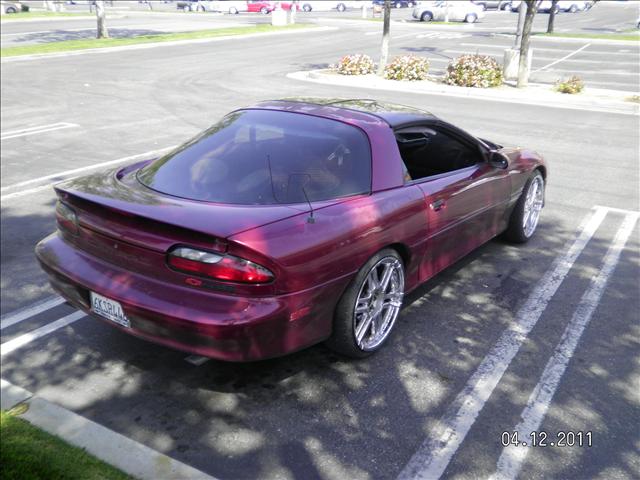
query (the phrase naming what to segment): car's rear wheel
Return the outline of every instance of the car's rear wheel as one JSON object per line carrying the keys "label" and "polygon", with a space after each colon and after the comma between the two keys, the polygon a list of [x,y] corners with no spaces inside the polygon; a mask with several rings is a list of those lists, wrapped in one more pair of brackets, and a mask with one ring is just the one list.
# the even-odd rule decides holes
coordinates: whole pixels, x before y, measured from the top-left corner
{"label": "car's rear wheel", "polygon": [[238,9],[234,7],[231,7],[229,10],[229,14],[233,14],[234,15],[239,13]]}
{"label": "car's rear wheel", "polygon": [[344,12],[346,9],[346,5],[342,3],[339,3],[336,8],[338,12]]}
{"label": "car's rear wheel", "polygon": [[6,8],[6,13],[8,14],[17,13],[17,9],[14,7],[10,6]]}
{"label": "car's rear wheel", "polygon": [[468,23],[475,23],[477,20],[477,15],[475,14],[467,14],[465,17],[465,22]]}
{"label": "car's rear wheel", "polygon": [[513,242],[520,243],[526,242],[531,238],[535,231],[538,224],[539,218],[544,202],[544,190],[545,186],[544,179],[539,170],[536,170],[532,177],[528,180],[518,201],[517,202],[511,215],[508,227],[505,233],[507,239]]}
{"label": "car's rear wheel", "polygon": [[396,2],[394,5],[395,8],[400,8],[402,7],[402,3],[400,2]]}
{"label": "car's rear wheel", "polygon": [[335,314],[332,335],[327,342],[328,346],[338,352],[351,357],[360,358],[366,357],[381,348],[389,337],[400,311],[404,294],[404,267],[402,259],[394,249],[384,249],[372,257],[360,270],[338,303]]}
{"label": "car's rear wheel", "polygon": [[570,13],[576,13],[578,10],[578,6],[574,4],[572,6],[571,4],[570,10],[569,8]]}
{"label": "car's rear wheel", "polygon": [[261,13],[266,15],[267,14],[269,13],[269,9],[265,7],[262,7],[260,11]]}
{"label": "car's rear wheel", "polygon": [[311,12],[312,10],[312,6],[308,4],[304,4],[302,8],[304,12]]}
{"label": "car's rear wheel", "polygon": [[420,20],[426,22],[430,22],[433,18],[433,14],[430,12],[423,12],[420,18]]}

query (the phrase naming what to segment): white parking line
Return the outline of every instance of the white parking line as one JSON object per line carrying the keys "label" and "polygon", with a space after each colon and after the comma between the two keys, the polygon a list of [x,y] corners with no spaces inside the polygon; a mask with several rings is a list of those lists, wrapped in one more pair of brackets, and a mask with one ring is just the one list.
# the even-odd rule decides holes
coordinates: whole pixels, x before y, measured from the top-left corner
{"label": "white parking line", "polygon": [[583,46],[569,54],[542,67],[533,71],[532,73],[533,73],[544,70],[569,58],[575,55],[585,49],[592,44],[588,43]]}
{"label": "white parking line", "polygon": [[5,140],[31,135],[39,134],[63,129],[79,127],[79,125],[71,123],[64,122],[57,123],[22,129],[4,132],[0,134],[0,139]]}
{"label": "white parking line", "polygon": [[[599,303],[609,279],[619,261],[621,253],[639,217],[638,213],[629,213],[625,217],[613,241],[606,254],[601,268],[597,276],[592,279],[589,286],[583,295],[552,356],[548,362],[521,415],[521,421],[513,430],[518,433],[518,441],[530,443],[530,435],[539,428],[545,417],[561,379],[574,353],[579,341],[595,310]],[[495,480],[515,479],[520,471],[528,453],[531,447],[519,445],[511,445],[504,448],[497,464],[497,471],[491,478]]]}
{"label": "white parking line", "polygon": [[17,189],[21,189],[26,186],[43,182],[50,180],[55,180],[55,182],[50,182],[40,186],[25,190],[21,190],[16,192],[0,196],[0,200],[4,201],[9,199],[26,195],[48,188],[58,182],[72,178],[77,174],[91,170],[118,164],[123,162],[132,161],[139,158],[152,157],[162,152],[175,148],[177,146],[173,145],[143,153],[117,159],[61,172],[21,182],[0,188],[0,192]]}
{"label": "white parking line", "polygon": [[68,325],[86,316],[85,312],[77,311],[51,323],[27,333],[15,338],[0,345],[0,358],[24,346],[33,341]]}
{"label": "white parking line", "polygon": [[607,214],[607,209],[596,208],[585,219],[578,229],[578,236],[564,254],[556,258],[517,313],[514,324],[506,330],[482,361],[463,389],[455,399],[441,421],[441,427],[423,443],[404,468],[398,478],[403,480],[414,479],[434,480],[441,476],[477,418],[495,388],[531,330],[534,327],[576,260],[596,231]]}
{"label": "white parking line", "polygon": [[61,297],[52,297],[38,302],[19,310],[3,315],[0,320],[0,329],[5,329],[24,320],[32,317],[44,312],[45,311],[55,307],[65,302],[65,299]]}

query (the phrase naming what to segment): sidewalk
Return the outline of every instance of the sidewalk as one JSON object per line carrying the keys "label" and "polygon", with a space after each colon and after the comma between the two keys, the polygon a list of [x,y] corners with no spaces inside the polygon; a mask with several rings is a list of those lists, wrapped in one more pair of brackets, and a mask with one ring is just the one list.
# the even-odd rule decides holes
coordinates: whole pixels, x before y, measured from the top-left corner
{"label": "sidewalk", "polygon": [[559,93],[552,90],[552,85],[536,84],[531,84],[525,89],[517,89],[514,84],[508,83],[500,87],[485,89],[453,86],[438,83],[438,79],[419,81],[403,81],[387,80],[372,74],[356,76],[340,75],[329,69],[322,70],[301,71],[288,74],[288,78],[317,83],[363,89],[382,90],[429,95],[439,95],[524,104],[583,110],[592,110],[632,115],[640,115],[640,104],[624,100],[628,97],[633,96],[633,92],[599,89],[586,87],[582,93],[573,95]]}

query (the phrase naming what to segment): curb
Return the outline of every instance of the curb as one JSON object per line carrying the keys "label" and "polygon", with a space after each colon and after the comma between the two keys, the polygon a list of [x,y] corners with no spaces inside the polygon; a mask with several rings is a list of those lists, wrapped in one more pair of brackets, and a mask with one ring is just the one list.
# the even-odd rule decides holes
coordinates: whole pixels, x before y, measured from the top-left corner
{"label": "curb", "polygon": [[161,42],[152,42],[139,44],[110,47],[85,49],[64,52],[60,52],[2,57],[0,63],[9,63],[19,61],[27,61],[35,59],[55,58],[95,53],[107,53],[131,50],[136,50],[172,46],[207,43],[232,39],[239,39],[263,37],[274,35],[282,35],[299,33],[320,32],[337,30],[337,27],[313,27],[271,32],[262,32],[234,35],[228,35],[208,38],[181,40]]}
{"label": "curb", "polygon": [[148,480],[171,479],[215,480],[215,478],[141,444],[92,421],[48,401],[3,379],[0,382],[1,407],[3,411],[21,403],[28,407],[27,411],[18,416],[49,433],[59,437],[73,445],[84,449],[94,456],[137,478]]}
{"label": "curb", "polygon": [[631,96],[633,92],[622,92],[602,90],[603,98],[571,97],[550,91],[547,87],[539,87],[534,84],[530,84],[530,90],[526,92],[516,91],[509,91],[508,88],[486,90],[445,85],[428,82],[407,82],[388,80],[371,75],[361,76],[343,76],[325,73],[321,70],[291,72],[286,76],[292,79],[329,85],[430,95],[451,96],[479,100],[494,101],[569,109],[598,111],[629,115],[638,115],[640,111],[640,105],[612,98],[616,94]]}
{"label": "curb", "polygon": [[[10,20],[6,19],[0,20],[0,25],[4,25],[21,23],[40,22],[60,21],[73,20],[88,20],[86,19],[96,20],[96,15],[74,15],[72,16],[46,17],[24,18],[18,18]],[[107,15],[106,20],[126,18],[126,14],[118,14],[116,15]]]}

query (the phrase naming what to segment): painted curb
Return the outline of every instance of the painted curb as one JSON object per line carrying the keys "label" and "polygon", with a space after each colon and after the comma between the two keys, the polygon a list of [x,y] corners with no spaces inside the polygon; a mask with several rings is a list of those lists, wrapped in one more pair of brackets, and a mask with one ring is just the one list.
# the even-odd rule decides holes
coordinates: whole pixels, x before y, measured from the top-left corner
{"label": "painted curb", "polygon": [[28,406],[27,411],[19,416],[32,424],[85,450],[96,457],[137,478],[148,480],[171,479],[215,480],[215,478],[124,436],[14,385],[3,379],[0,383],[2,403],[2,409],[8,409],[21,402]]}
{"label": "painted curb", "polygon": [[137,50],[169,46],[173,46],[208,43],[219,41],[224,41],[232,39],[241,39],[300,33],[321,32],[337,30],[337,27],[313,27],[271,32],[261,32],[245,34],[221,36],[208,38],[146,43],[140,44],[111,47],[76,50],[72,51],[27,55],[20,55],[5,57],[1,58],[1,63],[10,63],[20,61],[27,61],[37,59],[56,58],[96,53],[108,53],[132,50]]}
{"label": "painted curb", "polygon": [[287,77],[292,79],[323,84],[363,89],[382,90],[418,94],[447,96],[480,100],[522,104],[569,109],[586,110],[629,115],[640,115],[640,105],[611,98],[596,99],[584,97],[578,98],[568,97],[539,88],[535,91],[525,92],[511,92],[503,90],[484,90],[428,83],[417,85],[410,82],[400,82],[382,79],[377,77],[361,78],[326,74],[320,70],[300,71],[287,74]]}

